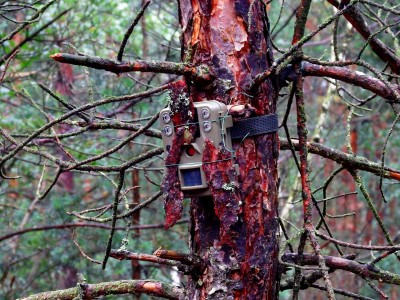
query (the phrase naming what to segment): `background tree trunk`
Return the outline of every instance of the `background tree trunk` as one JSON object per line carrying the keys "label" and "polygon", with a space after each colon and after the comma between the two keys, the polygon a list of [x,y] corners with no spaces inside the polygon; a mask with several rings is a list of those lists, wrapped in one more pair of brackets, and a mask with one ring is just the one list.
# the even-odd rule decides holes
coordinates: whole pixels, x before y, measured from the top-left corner
{"label": "background tree trunk", "polygon": [[[210,164],[206,171],[207,179],[213,182],[212,188],[213,198],[204,198],[192,199],[191,210],[192,219],[191,230],[191,252],[205,260],[204,273],[192,277],[188,286],[187,299],[277,299],[278,244],[277,194],[278,186],[277,163],[279,143],[276,133],[246,139],[234,145],[237,150],[235,163],[239,165],[239,174],[235,175],[233,164],[224,163]],[[272,63],[272,50],[269,38],[269,26],[264,5],[259,1],[214,1],[180,0],[180,21],[182,28],[182,59],[196,66],[205,65],[204,70],[214,76],[213,82],[208,85],[198,82],[188,82],[190,96],[193,101],[216,100],[227,104],[246,106],[233,117],[240,118],[275,113],[278,90],[277,84],[271,80],[267,80],[254,92],[249,91],[253,78],[267,69]],[[234,192],[224,190],[214,182],[228,183],[233,179],[239,182]],[[221,157],[221,150],[211,148],[208,155]]]}

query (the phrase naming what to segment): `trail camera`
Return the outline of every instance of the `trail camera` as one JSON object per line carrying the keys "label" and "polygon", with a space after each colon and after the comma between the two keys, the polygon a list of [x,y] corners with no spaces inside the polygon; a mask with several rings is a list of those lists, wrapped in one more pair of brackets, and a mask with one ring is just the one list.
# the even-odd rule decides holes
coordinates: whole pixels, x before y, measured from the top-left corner
{"label": "trail camera", "polygon": [[[220,144],[228,150],[232,150],[232,140],[242,140],[249,137],[278,131],[278,119],[276,114],[272,114],[238,120],[233,124],[232,118],[228,113],[226,105],[214,100],[194,103],[195,113],[192,123],[197,126],[194,138],[194,142],[185,144],[178,167],[178,174],[181,186],[181,189],[186,197],[198,197],[211,195],[211,191],[208,187],[202,167],[202,159],[205,146],[205,138],[212,141],[217,148]],[[165,154],[166,157],[172,146],[175,130],[171,117],[172,115],[170,108],[165,108],[160,113],[159,117],[161,125]]]}
{"label": "trail camera", "polygon": [[[194,138],[194,142],[189,144],[185,144],[182,153],[178,168],[178,174],[181,185],[181,189],[187,197],[195,197],[211,195],[202,167],[202,160],[205,143],[205,139],[211,140],[217,148],[220,143],[228,149],[232,149],[232,145],[230,133],[230,129],[233,125],[231,116],[228,116],[228,111],[226,105],[214,100],[199,102],[194,103],[195,111],[193,122],[197,127]],[[170,108],[165,108],[160,113],[159,117],[162,130],[162,136],[166,157],[171,148],[174,136],[175,130],[171,117],[172,114]]]}

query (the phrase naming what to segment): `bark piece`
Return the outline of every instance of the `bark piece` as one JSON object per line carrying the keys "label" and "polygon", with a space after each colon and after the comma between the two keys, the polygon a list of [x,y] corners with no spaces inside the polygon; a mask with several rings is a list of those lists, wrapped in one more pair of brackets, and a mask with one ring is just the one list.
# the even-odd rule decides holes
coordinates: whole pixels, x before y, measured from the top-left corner
{"label": "bark piece", "polygon": [[161,187],[162,191],[166,194],[164,195],[166,217],[165,228],[168,228],[174,225],[182,216],[182,212],[183,208],[182,203],[184,196],[181,187],[178,175],[178,166],[181,157],[184,144],[188,142],[186,132],[189,131],[193,136],[196,129],[194,125],[188,126],[184,125],[192,121],[194,114],[194,108],[193,104],[189,99],[187,88],[186,84],[182,81],[178,81],[171,89],[170,94],[170,107],[173,114],[172,119],[175,129],[175,134],[171,148],[167,155],[165,164],[166,166],[165,175]]}

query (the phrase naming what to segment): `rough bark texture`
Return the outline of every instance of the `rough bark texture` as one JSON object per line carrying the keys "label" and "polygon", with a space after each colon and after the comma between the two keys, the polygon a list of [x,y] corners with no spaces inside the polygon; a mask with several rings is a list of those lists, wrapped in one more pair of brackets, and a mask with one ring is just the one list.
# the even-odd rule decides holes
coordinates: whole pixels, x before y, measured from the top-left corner
{"label": "rough bark texture", "polygon": [[182,216],[182,212],[183,208],[182,203],[184,197],[178,177],[178,169],[177,164],[179,163],[182,152],[183,144],[192,142],[193,137],[193,133],[195,130],[194,126],[179,126],[191,122],[194,114],[194,108],[193,103],[189,101],[187,87],[184,81],[178,81],[171,89],[169,106],[170,105],[172,113],[172,121],[175,128],[175,136],[170,150],[168,153],[165,164],[166,166],[166,172],[161,187],[165,195],[164,197],[166,217],[165,228],[168,228],[174,225]]}
{"label": "rough bark texture", "polygon": [[[188,285],[187,299],[275,299],[277,294],[277,258],[278,254],[277,187],[277,161],[279,145],[277,134],[269,134],[245,139],[235,145],[236,157],[233,161],[226,161],[204,165],[205,172],[213,193],[213,198],[204,198],[192,199],[191,252],[203,258],[206,264],[203,272],[191,278]],[[247,106],[242,117],[270,114],[275,112],[278,89],[274,82],[268,80],[260,86],[257,92],[250,94],[249,89],[252,79],[258,74],[266,70],[272,63],[272,51],[268,35],[269,27],[262,1],[204,0],[180,0],[180,20],[183,31],[182,38],[182,61],[191,63],[195,66],[209,66],[203,70],[209,73],[214,79],[211,84],[195,81],[188,77],[189,93],[191,101],[217,100],[226,104],[243,104]],[[231,154],[210,142],[202,161],[213,161],[226,158]],[[239,165],[239,174],[235,173],[234,163]]]}

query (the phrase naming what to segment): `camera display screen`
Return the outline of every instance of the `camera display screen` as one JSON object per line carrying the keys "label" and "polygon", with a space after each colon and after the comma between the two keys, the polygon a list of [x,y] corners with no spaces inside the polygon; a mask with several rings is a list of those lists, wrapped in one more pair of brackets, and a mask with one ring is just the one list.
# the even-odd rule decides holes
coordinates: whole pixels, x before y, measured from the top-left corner
{"label": "camera display screen", "polygon": [[181,170],[182,177],[184,182],[183,181],[183,186],[200,186],[202,185],[202,181],[201,172],[200,168],[196,168],[192,169],[185,169]]}

